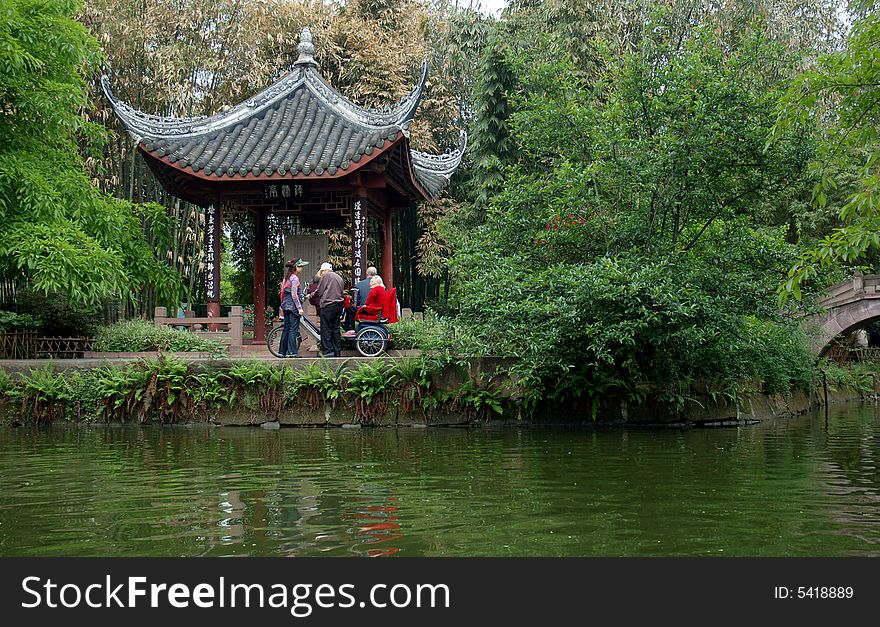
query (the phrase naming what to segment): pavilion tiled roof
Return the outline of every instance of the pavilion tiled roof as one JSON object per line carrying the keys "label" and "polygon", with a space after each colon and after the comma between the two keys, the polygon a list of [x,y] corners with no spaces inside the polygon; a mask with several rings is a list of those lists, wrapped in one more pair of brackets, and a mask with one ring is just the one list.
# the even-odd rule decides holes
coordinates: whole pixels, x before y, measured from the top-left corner
{"label": "pavilion tiled roof", "polygon": [[383,151],[402,139],[409,153],[413,176],[426,197],[436,197],[442,192],[461,160],[466,144],[464,133],[458,148],[444,155],[432,155],[411,150],[407,141],[408,131],[427,81],[427,62],[423,64],[420,81],[398,104],[381,110],[364,108],[347,99],[323,79],[314,60],[310,33],[306,27],[301,35],[299,47],[300,56],[290,73],[252,98],[214,116],[197,118],[169,118],[150,115],[136,110],[114,96],[106,76],[102,77],[102,86],[116,113],[128,131],[144,150],[173,167],[201,176],[218,179],[244,177],[340,176],[355,170],[377,151]]}

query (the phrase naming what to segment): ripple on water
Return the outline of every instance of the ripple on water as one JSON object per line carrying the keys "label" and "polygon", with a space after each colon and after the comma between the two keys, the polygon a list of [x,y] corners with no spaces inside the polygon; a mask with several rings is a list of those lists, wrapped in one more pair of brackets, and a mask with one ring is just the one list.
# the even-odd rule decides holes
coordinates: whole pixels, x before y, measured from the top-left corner
{"label": "ripple on water", "polygon": [[275,433],[249,429],[177,429],[121,427],[0,428],[0,554],[9,555],[873,555],[880,553],[880,443],[877,412],[871,407],[837,407],[827,425],[815,415],[739,429],[598,431],[569,428],[378,430],[285,429]]}

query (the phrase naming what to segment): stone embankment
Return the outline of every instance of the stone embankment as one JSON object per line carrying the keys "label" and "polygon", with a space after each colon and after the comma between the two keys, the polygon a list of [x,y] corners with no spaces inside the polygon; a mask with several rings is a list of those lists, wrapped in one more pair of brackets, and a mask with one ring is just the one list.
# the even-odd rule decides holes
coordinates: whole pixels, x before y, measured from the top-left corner
{"label": "stone embankment", "polygon": [[[666,426],[731,426],[799,415],[828,403],[852,401],[867,397],[864,390],[828,389],[820,385],[809,394],[798,390],[787,395],[752,393],[733,400],[706,392],[692,392],[676,405],[665,404],[647,390],[639,402],[611,396],[559,406],[545,405],[528,412],[508,372],[511,361],[492,357],[473,359],[463,365],[449,364],[430,373],[428,384],[400,381],[367,398],[350,389],[337,396],[313,389],[307,402],[288,392],[296,382],[296,373],[316,364],[328,370],[354,372],[366,364],[382,364],[390,370],[407,357],[388,358],[379,362],[363,358],[283,360],[276,363],[261,362],[265,372],[285,368],[279,384],[256,383],[250,388],[228,376],[232,369],[247,362],[235,359],[188,356],[186,361],[186,386],[194,386],[207,379],[229,381],[228,386],[235,389],[234,401],[192,404],[173,415],[160,406],[144,407],[142,398],[159,395],[162,387],[144,377],[146,390],[129,390],[132,402],[118,403],[100,419],[147,422],[205,422],[223,426],[265,425],[266,429],[278,426],[454,426],[491,423],[580,424]],[[135,360],[83,360],[0,362],[13,386],[28,377],[33,369],[50,367],[68,379],[95,368],[131,368]],[[26,422],[34,418],[27,415],[30,396],[0,393],[0,409],[7,422]],[[65,401],[61,414],[53,410],[52,415],[71,419],[75,399]],[[190,388],[183,393],[199,398]],[[88,413],[78,410],[73,419]]]}

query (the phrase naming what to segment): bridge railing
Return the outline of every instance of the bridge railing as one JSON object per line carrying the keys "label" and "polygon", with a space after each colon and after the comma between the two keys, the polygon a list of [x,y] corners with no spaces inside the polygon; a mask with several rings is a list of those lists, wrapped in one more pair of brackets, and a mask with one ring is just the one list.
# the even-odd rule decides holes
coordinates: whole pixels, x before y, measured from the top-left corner
{"label": "bridge railing", "polygon": [[880,296],[880,275],[862,275],[857,273],[848,280],[829,287],[819,301],[819,305],[823,307],[828,308],[860,298]]}

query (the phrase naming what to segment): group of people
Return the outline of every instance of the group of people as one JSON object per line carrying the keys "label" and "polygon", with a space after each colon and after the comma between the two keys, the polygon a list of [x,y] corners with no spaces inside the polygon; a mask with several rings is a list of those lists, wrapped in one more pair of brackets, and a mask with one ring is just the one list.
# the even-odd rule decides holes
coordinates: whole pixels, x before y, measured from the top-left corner
{"label": "group of people", "polygon": [[308,287],[303,289],[301,274],[309,262],[300,259],[289,261],[286,265],[285,277],[281,285],[280,299],[284,322],[280,343],[279,353],[281,357],[299,357],[298,353],[301,318],[304,314],[304,305],[307,298],[315,308],[320,320],[321,354],[325,357],[341,357],[342,327],[343,314],[346,328],[353,331],[355,316],[358,308],[365,306],[371,311],[381,312],[387,298],[384,282],[372,265],[366,270],[366,278],[356,282],[357,298],[346,310],[344,282],[341,276],[334,271],[330,263],[324,262]]}

